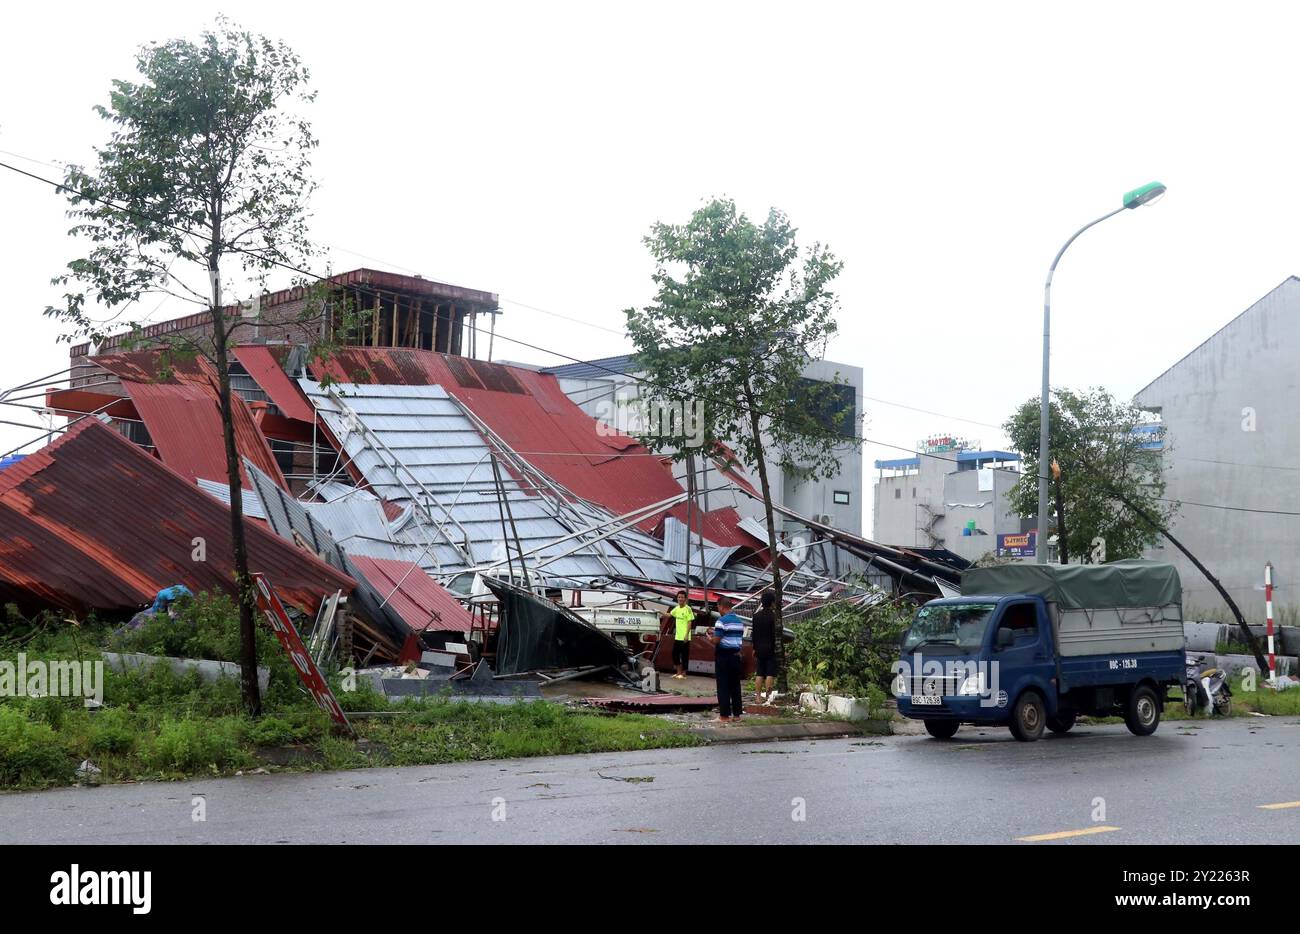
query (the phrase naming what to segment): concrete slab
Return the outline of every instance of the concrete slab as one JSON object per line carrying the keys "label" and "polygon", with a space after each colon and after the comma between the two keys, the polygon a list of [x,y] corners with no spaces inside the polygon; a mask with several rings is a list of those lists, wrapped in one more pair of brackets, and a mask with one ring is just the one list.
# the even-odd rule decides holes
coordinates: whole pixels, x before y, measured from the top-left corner
{"label": "concrete slab", "polygon": [[[165,663],[177,674],[182,676],[192,670],[196,670],[203,681],[211,683],[225,677],[238,681],[240,677],[240,666],[236,663],[210,660],[173,657],[165,657],[136,653],[123,653],[105,652],[101,654],[105,663],[115,670],[122,671],[139,668],[149,668],[161,661]],[[268,668],[258,667],[259,690],[264,693],[268,689],[270,673]]]}

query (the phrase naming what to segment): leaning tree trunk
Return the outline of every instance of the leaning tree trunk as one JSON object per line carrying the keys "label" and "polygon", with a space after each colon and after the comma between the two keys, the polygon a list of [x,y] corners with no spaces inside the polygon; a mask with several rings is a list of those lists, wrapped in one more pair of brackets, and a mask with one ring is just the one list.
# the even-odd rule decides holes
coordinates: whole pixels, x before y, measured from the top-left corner
{"label": "leaning tree trunk", "polygon": [[772,566],[774,601],[773,609],[774,617],[775,660],[777,668],[777,688],[782,694],[789,691],[785,661],[782,582],[775,527],[774,511],[765,457],[762,450],[760,417],[750,401],[749,411],[756,455],[756,466],[759,476],[764,508],[769,551]]}
{"label": "leaning tree trunk", "polygon": [[[240,658],[242,699],[246,712],[251,716],[260,716],[261,704],[257,673],[256,632],[256,606],[249,568],[243,515],[240,467],[234,431],[233,403],[229,369],[226,324],[222,310],[218,259],[214,254],[209,269],[212,283],[213,305],[213,332],[229,493],[234,573],[240,625]],[[214,227],[213,243],[219,242],[220,227],[219,222]]]}
{"label": "leaning tree trunk", "polygon": [[1261,675],[1269,669],[1264,653],[1237,605],[1220,582],[1181,542],[1172,535],[1164,525],[1116,489],[1111,488],[1111,493],[1143,520],[1163,535],[1180,550],[1214,587],[1230,610],[1237,621],[1238,625],[1260,668]]}

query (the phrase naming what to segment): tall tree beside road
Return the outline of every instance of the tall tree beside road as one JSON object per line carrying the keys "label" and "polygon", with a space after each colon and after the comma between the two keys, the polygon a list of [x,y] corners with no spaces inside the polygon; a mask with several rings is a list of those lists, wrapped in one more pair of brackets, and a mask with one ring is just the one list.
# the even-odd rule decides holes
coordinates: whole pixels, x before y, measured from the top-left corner
{"label": "tall tree beside road", "polygon": [[[70,166],[63,182],[75,224],[70,233],[88,243],[88,254],[69,263],[66,272],[52,281],[67,288],[62,306],[47,308],[45,313],[72,326],[73,334],[101,343],[108,328],[132,332],[126,346],[140,345],[145,321],[128,317],[147,296],[168,296],[208,309],[212,326],[199,338],[170,339],[163,354],[202,354],[213,363],[217,376],[230,496],[233,554],[240,620],[242,697],[249,713],[260,713],[255,644],[256,605],[248,568],[239,463],[233,424],[229,356],[239,330],[258,324],[257,317],[221,312],[223,278],[237,275],[260,292],[258,280],[279,263],[298,268],[315,252],[306,235],[306,201],[315,186],[308,173],[314,140],[309,123],[295,108],[313,101],[308,71],[287,45],[244,31],[221,19],[195,41],[178,39],[142,47],[137,56],[138,81],[114,80],[108,105],[95,108],[112,129],[92,168]],[[321,315],[320,304],[308,300],[302,319]]]}
{"label": "tall tree beside road", "polygon": [[[780,619],[782,588],[770,469],[781,469],[796,482],[835,475],[840,467],[835,448],[847,442],[842,430],[855,435],[856,424],[845,424],[852,410],[840,407],[836,384],[807,381],[802,374],[807,362],[823,357],[828,339],[836,332],[837,297],[830,287],[843,264],[821,243],[801,250],[788,217],[774,208],[760,225],[748,219],[730,199],[715,199],[700,207],[684,225],[656,223],[645,241],[656,263],[654,302],[643,309],[627,309],[627,329],[639,364],[657,400],[681,405],[684,412],[699,413],[699,432],[693,438],[705,452],[715,452],[725,443],[757,471],[763,500],[777,616],[776,656],[781,690],[787,689]],[[669,450],[680,460],[692,453],[678,432],[650,430],[640,439],[654,450]]]}
{"label": "tall tree beside road", "polygon": [[[1146,514],[1165,525],[1177,513],[1177,504],[1164,501],[1166,484],[1161,468],[1161,452],[1153,445],[1165,438],[1162,425],[1141,431],[1137,429],[1150,423],[1150,416],[1131,404],[1118,402],[1102,388],[1079,392],[1055,389],[1050,405],[1050,442],[1053,459],[1050,490],[1055,509],[1060,563],[1066,563],[1073,557],[1089,564],[1098,558],[1108,561],[1137,557],[1160,538],[1159,530],[1138,516],[1126,503],[1135,504]],[[1024,473],[1010,495],[1011,507],[1023,517],[1036,514],[1040,413],[1038,396],[1023,403],[1003,426],[1014,448],[1025,456]]]}

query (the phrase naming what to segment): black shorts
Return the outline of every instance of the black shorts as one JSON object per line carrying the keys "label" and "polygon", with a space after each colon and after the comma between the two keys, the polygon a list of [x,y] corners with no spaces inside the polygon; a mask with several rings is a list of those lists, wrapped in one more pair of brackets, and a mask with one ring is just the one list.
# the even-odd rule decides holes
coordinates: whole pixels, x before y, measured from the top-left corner
{"label": "black shorts", "polygon": [[756,662],[755,677],[777,677],[777,666],[775,656],[770,656],[756,656]]}
{"label": "black shorts", "polygon": [[678,641],[673,642],[672,658],[674,665],[679,666],[685,671],[688,669],[689,657],[691,642],[686,640]]}

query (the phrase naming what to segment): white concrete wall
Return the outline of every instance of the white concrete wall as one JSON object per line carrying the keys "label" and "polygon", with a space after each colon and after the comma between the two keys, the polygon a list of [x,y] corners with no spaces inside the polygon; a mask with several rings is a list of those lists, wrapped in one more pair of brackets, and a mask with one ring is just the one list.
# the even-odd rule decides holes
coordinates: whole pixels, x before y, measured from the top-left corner
{"label": "white concrete wall", "polygon": [[[876,482],[873,498],[873,539],[882,543],[924,547],[932,547],[932,541],[925,531],[932,514],[943,513],[945,476],[953,467],[949,460],[937,457],[921,456],[919,467],[904,473],[888,471]],[[941,521],[933,526],[936,534],[943,535]]]}
{"label": "white concrete wall", "polygon": [[[945,517],[941,524],[945,547],[968,560],[974,561],[990,553],[996,554],[998,535],[1020,532],[1020,518],[1009,507],[1007,498],[1018,477],[1001,469],[992,472],[993,490],[979,491],[978,470],[951,471],[946,477],[944,496]],[[986,534],[963,535],[962,530],[968,520],[974,520],[979,531]]]}
{"label": "white concrete wall", "polygon": [[[1167,431],[1163,458],[1168,497],[1184,503],[1170,530],[1220,579],[1248,618],[1263,618],[1263,567],[1266,561],[1274,562],[1275,604],[1300,611],[1300,392],[1300,281],[1292,276],[1135,395],[1135,404],[1158,411]],[[1187,607],[1217,609],[1223,605],[1207,580],[1171,545],[1165,543],[1147,556],[1172,561],[1179,567]]]}
{"label": "white concrete wall", "polygon": [[[829,515],[836,527],[857,534],[862,532],[864,484],[861,446],[855,442],[847,442],[835,451],[840,466],[837,476],[827,480],[797,483],[774,464],[768,463],[774,501],[804,515]],[[602,378],[558,379],[562,390],[587,413],[612,425],[625,433],[634,435],[645,427],[636,406],[619,405],[615,399],[634,400],[641,398],[642,385],[631,376],[611,375]],[[863,412],[863,369],[827,361],[811,361],[803,372],[807,378],[829,381],[837,377],[854,387],[856,415],[853,435],[861,435]],[[742,514],[763,519],[762,506],[749,498],[723,493],[728,479],[711,470],[709,474],[709,508],[732,505]],[[850,502],[846,505],[834,503],[835,491],[848,492]],[[747,467],[746,475],[756,490],[760,486],[756,472]],[[686,470],[684,463],[674,466],[675,475],[684,482]],[[697,484],[701,475],[701,468],[697,463]]]}
{"label": "white concrete wall", "polygon": [[[873,539],[882,543],[923,547],[944,547],[972,561],[996,550],[997,535],[1020,532],[1020,519],[1009,507],[1007,498],[1019,475],[1004,470],[993,471],[993,490],[979,491],[978,469],[958,470],[951,453],[937,456],[921,455],[919,467],[908,472],[884,471],[876,483],[873,495]],[[963,536],[961,530],[972,518],[986,535]],[[940,541],[936,543],[926,531],[927,524]],[[931,515],[943,516],[930,526]]]}

